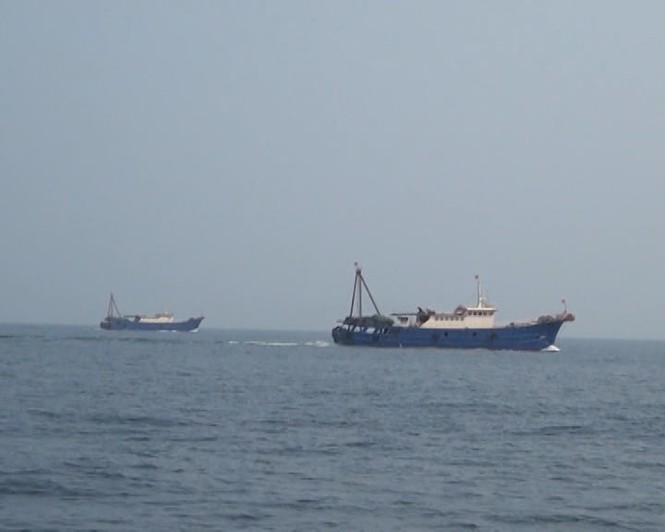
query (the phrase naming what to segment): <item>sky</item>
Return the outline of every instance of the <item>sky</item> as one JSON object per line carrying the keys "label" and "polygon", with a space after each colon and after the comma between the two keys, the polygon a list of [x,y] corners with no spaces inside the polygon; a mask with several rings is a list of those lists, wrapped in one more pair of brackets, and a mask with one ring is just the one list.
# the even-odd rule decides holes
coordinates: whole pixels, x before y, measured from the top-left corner
{"label": "sky", "polygon": [[105,314],[110,291],[124,314],[170,309],[181,319],[203,312],[205,327],[327,331],[348,313],[357,260],[382,313],[413,310],[419,305],[444,310],[475,302],[475,274],[480,275],[488,300],[499,308],[497,319],[505,322],[561,311],[563,297],[578,319],[563,331],[568,337],[665,339],[664,268],[665,196],[665,3],[658,1],[378,1],[68,1],[0,0],[0,323],[97,324]]}

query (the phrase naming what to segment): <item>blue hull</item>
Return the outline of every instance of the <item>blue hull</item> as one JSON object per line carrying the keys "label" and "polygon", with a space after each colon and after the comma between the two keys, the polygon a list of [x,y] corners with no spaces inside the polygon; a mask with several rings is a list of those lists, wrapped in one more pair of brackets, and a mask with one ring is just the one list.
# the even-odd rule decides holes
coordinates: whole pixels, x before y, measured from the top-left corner
{"label": "blue hull", "polygon": [[144,323],[125,318],[110,317],[103,320],[100,324],[101,328],[107,330],[129,330],[152,331],[169,331],[188,332],[197,329],[204,318],[203,317],[191,318],[185,321],[166,323]]}
{"label": "blue hull", "polygon": [[535,351],[544,349],[554,344],[558,333],[564,321],[559,319],[541,323],[520,324],[482,329],[435,329],[393,326],[380,329],[368,328],[356,328],[344,326],[335,327],[332,331],[333,341],[338,344],[377,347],[430,347],[456,349],[524,350]]}

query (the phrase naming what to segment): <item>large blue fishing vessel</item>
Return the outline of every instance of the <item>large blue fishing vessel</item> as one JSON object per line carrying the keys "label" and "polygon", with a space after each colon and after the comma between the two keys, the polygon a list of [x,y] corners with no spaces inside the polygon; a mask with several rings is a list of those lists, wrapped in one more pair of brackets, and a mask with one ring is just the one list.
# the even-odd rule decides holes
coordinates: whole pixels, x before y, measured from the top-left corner
{"label": "large blue fishing vessel", "polygon": [[[512,322],[505,325],[495,325],[494,318],[497,308],[489,304],[482,295],[480,279],[476,276],[478,298],[475,306],[468,307],[460,305],[451,312],[439,312],[418,307],[418,312],[406,313],[394,313],[389,316],[381,314],[365,281],[360,267],[356,263],[356,272],[349,315],[332,330],[333,341],[338,344],[381,347],[430,347],[464,349],[515,350],[537,351],[542,350],[559,351],[555,344],[556,338],[563,324],[575,320],[574,315],[567,310],[565,299],[563,312],[553,315],[544,315],[530,321]],[[363,315],[362,302],[363,289],[367,294],[375,311],[374,315]]]}
{"label": "large blue fishing vessel", "polygon": [[170,331],[187,332],[197,330],[204,317],[192,317],[184,321],[175,321],[174,316],[171,312],[163,312],[157,313],[151,316],[143,315],[122,315],[119,311],[113,295],[111,294],[106,317],[100,323],[100,328],[108,330],[130,330],[153,331]]}

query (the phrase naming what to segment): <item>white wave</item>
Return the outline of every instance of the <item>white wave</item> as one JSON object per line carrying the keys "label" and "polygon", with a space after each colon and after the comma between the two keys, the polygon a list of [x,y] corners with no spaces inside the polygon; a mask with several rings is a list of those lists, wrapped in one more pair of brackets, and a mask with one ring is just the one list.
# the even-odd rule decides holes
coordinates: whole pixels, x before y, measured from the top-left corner
{"label": "white wave", "polygon": [[558,347],[553,344],[549,346],[541,350],[541,351],[546,352],[559,352],[560,350]]}

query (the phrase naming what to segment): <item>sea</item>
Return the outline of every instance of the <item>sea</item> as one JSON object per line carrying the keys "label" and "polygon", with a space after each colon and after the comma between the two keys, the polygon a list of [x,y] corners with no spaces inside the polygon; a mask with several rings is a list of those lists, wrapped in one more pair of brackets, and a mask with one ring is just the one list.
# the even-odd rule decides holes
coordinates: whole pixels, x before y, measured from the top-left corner
{"label": "sea", "polygon": [[203,328],[197,333],[111,332],[88,326],[0,325],[0,530],[304,530],[507,530],[570,530],[665,531],[665,342],[568,338],[566,328],[558,341],[560,352],[501,352],[422,349],[377,349],[333,345],[329,332],[240,331]]}

